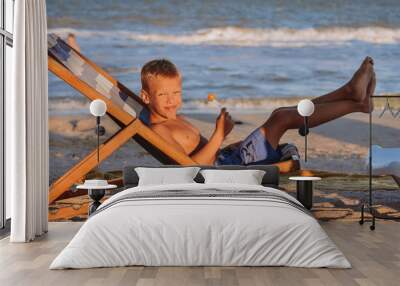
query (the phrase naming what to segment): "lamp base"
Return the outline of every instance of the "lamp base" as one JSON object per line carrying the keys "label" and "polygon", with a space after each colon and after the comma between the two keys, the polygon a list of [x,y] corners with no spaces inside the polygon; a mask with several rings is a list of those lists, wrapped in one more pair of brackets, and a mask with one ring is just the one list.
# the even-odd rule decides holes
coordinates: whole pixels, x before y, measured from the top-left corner
{"label": "lamp base", "polygon": [[308,135],[309,133],[309,128],[307,128],[304,126],[303,126],[299,128],[298,131],[299,135],[304,136]]}

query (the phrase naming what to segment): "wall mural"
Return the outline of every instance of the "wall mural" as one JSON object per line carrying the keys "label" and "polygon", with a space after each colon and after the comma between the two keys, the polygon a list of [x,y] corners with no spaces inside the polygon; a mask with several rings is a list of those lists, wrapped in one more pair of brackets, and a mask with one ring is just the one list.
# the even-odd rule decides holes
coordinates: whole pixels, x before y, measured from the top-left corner
{"label": "wall mural", "polygon": [[[49,43],[49,97],[50,171],[49,220],[86,220],[89,203],[87,190],[76,187],[86,179],[103,178],[116,187],[105,192],[106,197],[122,189],[122,171],[125,166],[170,164],[191,165],[233,165],[274,164],[281,169],[281,186],[296,196],[296,183],[287,178],[296,175],[322,177],[315,185],[313,211],[319,219],[359,219],[360,207],[368,195],[368,149],[373,145],[372,162],[376,167],[372,184],[381,196],[374,202],[383,206],[377,210],[386,216],[400,216],[399,171],[400,99],[395,92],[400,90],[400,83],[394,80],[397,41],[393,34],[399,30],[389,28],[397,19],[385,18],[387,28],[374,27],[361,11],[351,16],[353,22],[342,16],[348,12],[348,7],[338,6],[330,23],[323,22],[324,13],[332,12],[330,8],[314,9],[303,3],[296,7],[296,15],[290,14],[284,4],[264,3],[266,11],[281,11],[282,16],[264,15],[238,1],[233,5],[239,8],[227,14],[224,3],[210,15],[207,7],[198,11],[199,2],[185,8],[186,13],[177,19],[167,3],[138,3],[135,11],[128,12],[122,2],[113,6],[117,20],[107,18],[108,1],[98,1],[102,9],[95,15],[85,14],[88,7],[79,1],[75,8],[61,11],[62,5],[48,3]],[[310,28],[305,12],[313,11],[316,23]],[[379,36],[371,36],[372,32],[380,30]],[[190,18],[187,13],[200,13]],[[61,21],[59,13],[67,14]]]}

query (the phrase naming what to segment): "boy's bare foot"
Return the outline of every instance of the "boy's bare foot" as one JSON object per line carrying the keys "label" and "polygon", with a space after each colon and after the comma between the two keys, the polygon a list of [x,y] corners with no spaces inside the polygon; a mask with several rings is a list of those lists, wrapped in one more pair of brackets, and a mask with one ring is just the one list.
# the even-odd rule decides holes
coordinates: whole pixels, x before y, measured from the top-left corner
{"label": "boy's bare foot", "polygon": [[364,100],[363,103],[362,112],[367,113],[368,113],[372,112],[374,108],[373,99],[370,100],[370,99],[374,94],[375,89],[376,85],[376,76],[374,71],[372,74],[372,77],[368,85],[367,90],[367,95]]}
{"label": "boy's bare foot", "polygon": [[354,74],[351,80],[346,84],[346,88],[356,102],[363,102],[367,95],[367,89],[372,77],[373,71],[373,59],[370,57],[366,57],[359,68]]}

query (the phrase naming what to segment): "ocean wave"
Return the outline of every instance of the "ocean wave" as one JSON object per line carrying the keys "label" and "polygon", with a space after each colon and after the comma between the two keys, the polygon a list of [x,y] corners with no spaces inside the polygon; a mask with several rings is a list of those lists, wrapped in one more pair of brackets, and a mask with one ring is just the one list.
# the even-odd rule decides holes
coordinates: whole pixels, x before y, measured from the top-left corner
{"label": "ocean wave", "polygon": [[[239,98],[222,98],[217,101],[208,102],[206,99],[185,99],[182,108],[182,112],[192,111],[205,113],[210,112],[217,112],[221,107],[225,107],[229,110],[241,112],[246,111],[250,112],[265,111],[270,111],[279,107],[290,106],[296,106],[300,100],[305,98],[312,99],[312,97],[304,96],[294,96],[290,97],[265,97],[245,98],[247,97]],[[54,96],[49,98],[49,109],[52,114],[85,113],[89,113],[89,101],[82,97],[56,97]],[[380,110],[384,108],[386,102],[382,100],[376,100],[374,104],[376,110]],[[400,108],[400,101],[391,102],[392,108]],[[391,94],[379,94],[382,95],[394,95],[398,96],[400,94],[395,93]]]}
{"label": "ocean wave", "polygon": [[395,44],[400,42],[400,28],[392,28],[372,26],[355,28],[353,27],[340,27],[318,28],[296,29],[284,28],[268,29],[230,27],[222,27],[202,29],[190,33],[178,34],[163,34],[151,33],[145,34],[132,31],[120,30],[115,31],[81,30],[70,28],[61,28],[49,29],[49,32],[53,32],[62,35],[69,33],[73,33],[82,38],[103,37],[138,41],[143,42],[188,45],[217,45],[240,46],[257,46],[290,47],[317,46],[330,44],[345,44],[354,41],[358,41],[376,44]]}
{"label": "ocean wave", "polygon": [[[260,108],[264,109],[268,107],[274,108],[282,106],[296,105],[300,99],[306,98],[304,97],[295,97],[274,97],[252,98],[234,98],[220,99],[216,101],[209,102],[205,99],[190,99],[184,100],[183,109],[199,109],[204,110],[208,109],[212,110],[221,108],[221,106],[233,109],[242,109],[240,108],[253,109]],[[58,97],[54,96],[49,98],[49,109],[52,111],[75,110],[83,110],[88,113],[90,102],[81,97]]]}
{"label": "ocean wave", "polygon": [[[220,108],[224,107],[230,110],[243,111],[271,110],[283,106],[292,106],[297,105],[298,101],[306,97],[284,97],[280,98],[274,97],[265,97],[263,98],[238,98],[220,99],[216,102],[209,102],[205,99],[189,99],[185,100],[182,108],[182,112],[191,111],[196,111],[204,113],[210,112],[214,113],[219,111]],[[49,109],[51,114],[66,114],[71,113],[75,114],[84,113],[89,113],[89,102],[83,98],[71,97],[49,97]]]}
{"label": "ocean wave", "polygon": [[265,97],[261,98],[234,98],[220,99],[216,102],[209,102],[206,100],[196,99],[192,99],[184,101],[183,108],[191,110],[217,110],[223,107],[232,110],[241,110],[245,109],[250,110],[257,110],[259,109],[264,110],[268,109],[268,110],[277,108],[283,106],[292,106],[297,105],[297,103],[305,97]]}

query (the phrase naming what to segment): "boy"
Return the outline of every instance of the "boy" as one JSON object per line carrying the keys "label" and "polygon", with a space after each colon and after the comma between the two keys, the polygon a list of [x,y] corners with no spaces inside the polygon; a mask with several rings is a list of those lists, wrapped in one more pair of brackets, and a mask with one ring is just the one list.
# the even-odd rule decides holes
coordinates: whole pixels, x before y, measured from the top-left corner
{"label": "boy", "polygon": [[[303,118],[298,114],[296,106],[279,108],[273,111],[267,121],[254,131],[245,139],[222,149],[219,149],[227,135],[232,131],[234,124],[228,111],[223,107],[216,121],[215,130],[209,139],[202,137],[198,129],[187,121],[183,116],[177,114],[182,104],[182,80],[181,75],[173,63],[165,59],[156,59],[145,64],[141,71],[141,97],[150,110],[150,128],[156,132],[174,147],[191,157],[197,164],[211,165],[215,164],[220,165],[270,164],[278,162],[282,155],[278,148],[279,140],[288,129],[295,129],[303,127]],[[314,127],[353,112],[361,112],[368,113],[372,111],[373,107],[369,105],[369,98],[374,93],[376,82],[372,58],[366,57],[364,61],[348,83],[333,92],[316,98],[312,100],[315,105],[315,112],[309,119],[309,126]]]}

